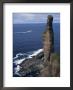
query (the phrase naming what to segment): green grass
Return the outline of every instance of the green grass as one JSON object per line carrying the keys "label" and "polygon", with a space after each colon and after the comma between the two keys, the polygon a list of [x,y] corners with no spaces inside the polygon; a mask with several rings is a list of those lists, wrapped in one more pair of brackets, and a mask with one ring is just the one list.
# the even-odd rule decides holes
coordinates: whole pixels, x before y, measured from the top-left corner
{"label": "green grass", "polygon": [[57,60],[59,63],[60,61],[60,54],[56,53],[52,53],[51,55],[51,59],[52,61]]}

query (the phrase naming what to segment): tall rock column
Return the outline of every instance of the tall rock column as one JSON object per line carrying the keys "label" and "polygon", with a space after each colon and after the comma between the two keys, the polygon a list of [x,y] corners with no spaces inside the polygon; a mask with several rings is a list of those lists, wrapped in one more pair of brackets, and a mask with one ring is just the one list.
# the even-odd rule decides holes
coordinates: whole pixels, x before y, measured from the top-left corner
{"label": "tall rock column", "polygon": [[50,60],[50,56],[51,54],[54,50],[54,36],[52,24],[53,20],[53,16],[49,15],[48,14],[47,24],[45,32],[43,34],[43,41],[44,55],[44,61],[48,60],[49,62]]}

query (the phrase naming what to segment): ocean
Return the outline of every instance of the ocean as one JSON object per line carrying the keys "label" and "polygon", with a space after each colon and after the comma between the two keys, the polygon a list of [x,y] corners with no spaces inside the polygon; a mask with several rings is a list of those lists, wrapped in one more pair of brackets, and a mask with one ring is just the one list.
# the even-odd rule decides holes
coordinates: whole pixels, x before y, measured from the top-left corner
{"label": "ocean", "polygon": [[[31,24],[33,23],[29,24],[13,24],[13,58],[16,57],[17,54],[21,53],[21,54],[30,52],[35,51],[38,49],[43,48],[42,38],[42,34],[45,30],[46,28],[46,24],[44,23]],[[60,53],[60,23],[53,23],[54,38],[54,51],[58,53]]]}
{"label": "ocean", "polygon": [[[37,54],[37,53],[42,51],[43,46],[42,39],[42,34],[45,30],[46,28],[46,24],[42,23],[41,24],[39,23],[37,24],[13,24],[13,76],[15,77],[19,77],[23,76],[19,74],[20,68],[21,68],[20,65],[26,58],[32,58],[32,56]],[[60,24],[58,23],[53,23],[54,38],[54,50],[56,53],[60,53]]]}

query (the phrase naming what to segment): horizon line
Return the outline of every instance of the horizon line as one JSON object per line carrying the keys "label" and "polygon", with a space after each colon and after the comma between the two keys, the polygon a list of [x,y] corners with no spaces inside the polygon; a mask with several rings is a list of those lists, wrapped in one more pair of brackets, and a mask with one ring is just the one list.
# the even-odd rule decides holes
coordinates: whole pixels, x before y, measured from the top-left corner
{"label": "horizon line", "polygon": [[[12,23],[15,24],[38,24],[40,22],[37,23]],[[52,22],[55,23],[61,23],[59,22]],[[46,24],[48,23],[44,23],[42,24]],[[40,23],[40,24],[41,24],[42,23]]]}

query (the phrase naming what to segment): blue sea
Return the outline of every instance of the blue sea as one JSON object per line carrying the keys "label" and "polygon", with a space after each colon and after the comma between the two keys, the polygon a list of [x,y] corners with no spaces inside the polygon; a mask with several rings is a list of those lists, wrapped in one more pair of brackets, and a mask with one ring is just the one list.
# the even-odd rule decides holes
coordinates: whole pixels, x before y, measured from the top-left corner
{"label": "blue sea", "polygon": [[[16,54],[21,53],[25,53],[33,51],[38,49],[43,48],[42,39],[42,34],[45,30],[46,28],[46,24],[44,23],[40,23],[42,24],[39,23],[37,24],[14,24],[13,27],[13,57],[17,56],[16,55]],[[60,24],[58,23],[53,23],[54,38],[54,48],[55,52],[58,52],[59,54],[60,50]]]}

